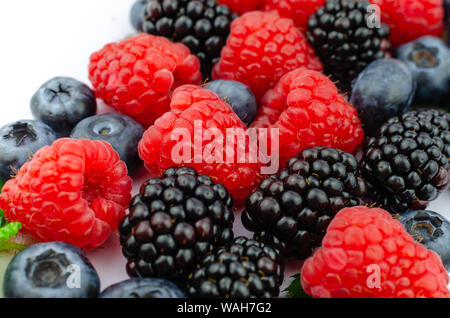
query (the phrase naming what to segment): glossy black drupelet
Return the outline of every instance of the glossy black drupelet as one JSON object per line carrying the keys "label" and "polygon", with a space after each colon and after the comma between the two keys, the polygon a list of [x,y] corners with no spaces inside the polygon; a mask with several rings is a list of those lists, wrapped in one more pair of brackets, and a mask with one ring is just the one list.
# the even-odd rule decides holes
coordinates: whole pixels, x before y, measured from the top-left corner
{"label": "glossy black drupelet", "polygon": [[373,205],[381,206],[392,213],[401,213],[411,210],[420,210],[426,208],[429,202],[437,197],[439,192],[446,188],[449,182],[448,171],[448,147],[440,136],[447,138],[448,130],[443,128],[449,125],[446,116],[440,116],[434,112],[419,112],[413,111],[404,114],[400,117],[393,117],[384,124],[377,133],[375,137],[371,138],[365,143],[361,163],[361,168],[363,175],[367,181]]}
{"label": "glossy black drupelet", "polygon": [[343,90],[349,90],[351,82],[369,63],[377,59],[383,58],[390,47],[389,38],[390,31],[388,26],[384,24],[379,26],[370,27],[369,23],[376,23],[373,19],[373,10],[369,9],[370,2],[363,0],[327,0],[323,7],[319,8],[309,19],[307,36],[308,40],[323,63],[325,68],[324,70],[325,74],[330,75],[334,81],[338,81],[337,85]]}
{"label": "glossy black drupelet", "polygon": [[281,254],[278,250],[263,243],[243,237],[235,238],[233,245],[228,249],[221,249],[205,258],[198,269],[193,273],[188,283],[190,297],[213,298],[268,298],[277,297],[280,291],[280,287],[283,281],[284,271]]}
{"label": "glossy black drupelet", "polygon": [[202,175],[198,176],[195,170],[191,168],[169,168],[161,178],[151,179],[143,184],[138,195],[133,198],[130,203],[130,213],[119,224],[120,240],[123,249],[123,253],[128,260],[127,271],[130,276],[153,277],[163,278],[177,282],[182,281],[193,271],[200,260],[216,249],[229,246],[233,239],[232,227],[234,219],[233,210],[233,201],[226,188],[220,184],[215,184],[208,176]]}
{"label": "glossy black drupelet", "polygon": [[272,176],[262,181],[258,190],[247,199],[246,208],[242,215],[243,224],[249,230],[255,233],[255,238],[273,244],[283,252],[284,256],[304,259],[310,256],[314,248],[320,246],[329,224],[333,218],[342,208],[356,206],[360,203],[359,198],[365,194],[366,186],[359,174],[358,162],[354,156],[337,149],[322,147],[317,147],[305,150],[289,160],[286,169],[277,176]]}
{"label": "glossy black drupelet", "polygon": [[222,48],[225,44],[230,31],[231,22],[237,17],[226,5],[219,5],[216,0],[150,0],[147,5],[142,9],[143,19],[142,29],[145,33],[162,36],[166,37],[175,42],[180,42],[186,45],[199,59],[201,64],[203,76],[210,79],[211,72],[214,65],[219,61]]}

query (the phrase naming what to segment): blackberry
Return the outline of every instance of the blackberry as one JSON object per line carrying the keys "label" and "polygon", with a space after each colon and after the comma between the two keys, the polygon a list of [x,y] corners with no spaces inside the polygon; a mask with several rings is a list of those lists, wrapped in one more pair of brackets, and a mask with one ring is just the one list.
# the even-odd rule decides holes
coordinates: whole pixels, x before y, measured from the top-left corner
{"label": "blackberry", "polygon": [[226,5],[219,5],[216,0],[150,0],[147,5],[143,8],[143,19],[142,30],[146,33],[165,37],[175,42],[180,42],[184,44],[199,58],[202,69],[202,73],[205,78],[209,78],[213,67],[219,61],[222,48],[225,44],[230,31],[231,22],[237,17]]}
{"label": "blackberry", "polygon": [[216,249],[229,246],[233,240],[232,228],[234,217],[232,209],[233,205],[233,200],[225,187],[221,184],[214,184],[210,177],[203,175],[198,175],[194,169],[187,167],[181,168],[172,168],[165,171],[162,177],[149,180],[143,184],[138,195],[130,201],[130,214],[123,218],[119,226],[120,240],[122,247],[123,253],[128,260],[127,271],[131,277],[156,277],[178,282],[182,281],[193,271],[200,260]]}
{"label": "blackberry", "polygon": [[324,72],[338,82],[338,87],[346,91],[350,90],[351,81],[372,61],[385,57],[385,53],[390,49],[389,36],[390,32],[388,26],[384,24],[376,25],[372,26],[371,23],[376,23],[374,12],[371,8],[369,2],[364,0],[327,0],[323,6],[310,16],[308,23],[308,29],[307,34],[308,40],[325,67]]}
{"label": "blackberry", "polygon": [[188,283],[190,297],[213,298],[268,298],[277,297],[280,291],[280,287],[283,281],[284,269],[280,252],[276,249],[258,241],[248,239],[244,237],[240,237],[235,239],[232,246],[228,249],[221,249],[205,258],[199,267],[190,277]]}
{"label": "blackberry", "polygon": [[359,174],[358,162],[353,155],[334,148],[316,147],[305,150],[289,160],[286,169],[276,176],[271,176],[262,181],[258,190],[251,195],[247,200],[245,209],[242,215],[242,222],[247,229],[255,233],[255,238],[273,244],[283,252],[284,256],[304,259],[311,255],[314,248],[320,246],[328,226],[332,219],[342,208],[356,206],[360,203],[359,198],[365,194],[366,186],[364,181]]}
{"label": "blackberry", "polygon": [[[449,182],[448,173],[448,129],[448,116],[435,111],[429,111],[421,112],[413,111],[406,113],[399,117],[394,117],[389,120],[380,128],[375,137],[368,139],[364,146],[361,167],[362,172],[367,181],[372,204],[381,206],[392,213],[401,213],[411,210],[420,210],[425,209],[429,202],[437,197],[439,192],[446,188]],[[445,137],[445,143],[440,136]]]}

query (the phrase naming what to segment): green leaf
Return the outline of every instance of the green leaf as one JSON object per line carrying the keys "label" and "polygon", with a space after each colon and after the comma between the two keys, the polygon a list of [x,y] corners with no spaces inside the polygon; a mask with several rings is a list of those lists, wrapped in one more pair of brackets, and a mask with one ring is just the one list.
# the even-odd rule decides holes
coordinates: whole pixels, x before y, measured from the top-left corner
{"label": "green leaf", "polygon": [[285,292],[287,292],[287,297],[290,298],[311,298],[303,289],[300,280],[300,274],[295,274],[297,275],[292,276],[293,280],[291,284],[286,288]]}
{"label": "green leaf", "polygon": [[22,226],[22,224],[18,222],[9,222],[4,216],[4,211],[0,209],[0,251],[21,250],[27,246],[18,244],[10,240],[10,239],[15,237],[19,232]]}

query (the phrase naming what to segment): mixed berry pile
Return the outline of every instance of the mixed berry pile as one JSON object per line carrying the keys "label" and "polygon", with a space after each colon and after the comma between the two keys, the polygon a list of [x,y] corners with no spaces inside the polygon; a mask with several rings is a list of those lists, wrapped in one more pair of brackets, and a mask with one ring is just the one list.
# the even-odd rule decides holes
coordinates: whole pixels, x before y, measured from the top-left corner
{"label": "mixed berry pile", "polygon": [[[0,181],[4,183],[0,196],[0,249],[18,252],[6,270],[3,289],[5,297],[175,297],[267,298],[283,296],[284,268],[293,260],[300,260],[299,277],[288,290],[290,296],[298,285],[310,297],[404,297],[449,298],[450,222],[426,207],[450,186],[450,94],[449,1],[436,0],[137,0],[129,13],[137,34],[104,46],[86,61],[91,86],[68,77],[55,77],[43,84],[31,98],[30,107],[34,120],[20,120],[0,128]],[[130,279],[101,290],[99,276],[83,251],[101,247],[117,230]],[[83,277],[80,288],[71,288],[67,282],[73,264],[78,265]],[[232,229],[239,217],[251,236],[238,236]],[[115,112],[98,115],[98,99],[114,108]],[[132,197],[133,180],[147,176],[138,193]]]}

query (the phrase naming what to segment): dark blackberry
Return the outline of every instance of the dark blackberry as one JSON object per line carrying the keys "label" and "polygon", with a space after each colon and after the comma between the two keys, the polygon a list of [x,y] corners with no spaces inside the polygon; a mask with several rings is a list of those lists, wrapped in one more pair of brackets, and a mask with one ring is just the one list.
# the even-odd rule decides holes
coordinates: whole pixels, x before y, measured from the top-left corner
{"label": "dark blackberry", "polygon": [[221,249],[205,258],[197,269],[189,279],[188,284],[190,297],[213,298],[268,298],[277,297],[280,291],[280,287],[283,281],[284,271],[281,254],[278,250],[263,243],[243,237],[235,238],[233,245],[228,249]]}
{"label": "dark blackberry", "polygon": [[319,8],[309,19],[307,36],[310,43],[318,56],[322,61],[325,67],[324,71],[327,75],[331,75],[341,89],[347,91],[350,89],[351,81],[372,61],[385,57],[385,53],[390,49],[389,36],[390,33],[388,25],[383,24],[371,26],[370,23],[375,22],[374,17],[374,11],[370,9],[370,2],[363,0],[327,0],[323,7]]}
{"label": "dark blackberry", "polygon": [[166,37],[175,42],[180,42],[184,44],[199,58],[201,65],[203,74],[205,78],[210,78],[211,72],[215,64],[219,61],[222,48],[225,44],[230,31],[231,22],[237,17],[226,5],[219,5],[216,0],[150,0],[147,5],[143,8],[143,21],[142,28],[145,33],[162,36]]}
{"label": "dark blackberry", "polygon": [[358,198],[365,194],[365,183],[359,175],[358,162],[353,155],[337,149],[322,147],[316,147],[305,150],[289,160],[286,169],[277,176],[271,176],[262,181],[258,190],[247,199],[246,207],[242,215],[242,222],[247,229],[255,233],[255,238],[275,245],[287,256],[303,259],[311,255],[314,248],[320,246],[328,226],[335,214],[345,207],[357,206],[360,202]]}
{"label": "dark blackberry", "polygon": [[167,279],[177,282],[184,279],[190,274],[201,259],[218,248],[227,247],[232,243],[233,237],[232,227],[234,219],[233,210],[233,201],[226,188],[221,184],[215,184],[207,175],[200,175],[192,168],[184,167],[168,169],[161,178],[150,179],[143,184],[138,195],[133,198],[130,203],[130,212],[128,216],[124,217],[119,226],[120,240],[123,249],[123,253],[128,260],[127,271],[131,277],[154,277]]}
{"label": "dark blackberry", "polygon": [[[416,111],[406,113],[399,117],[393,117],[384,124],[377,133],[375,137],[371,138],[365,143],[361,163],[361,170],[367,181],[371,196],[372,205],[380,206],[393,213],[401,213],[411,210],[422,210],[428,205],[429,201],[436,199],[438,193],[447,187],[449,181],[448,174],[448,129],[448,116],[435,111],[416,112]],[[446,143],[440,136],[444,136]]]}

